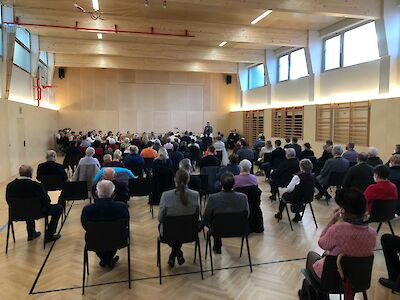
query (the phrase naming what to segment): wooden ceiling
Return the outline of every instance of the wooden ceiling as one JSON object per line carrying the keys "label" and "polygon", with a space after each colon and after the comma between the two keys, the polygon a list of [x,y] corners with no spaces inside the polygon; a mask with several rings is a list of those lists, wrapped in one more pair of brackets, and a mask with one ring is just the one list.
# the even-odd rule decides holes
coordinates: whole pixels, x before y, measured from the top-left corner
{"label": "wooden ceiling", "polygon": [[[167,7],[163,9],[162,0],[149,0],[149,6],[145,7],[144,0],[99,0],[103,20],[92,20],[89,14],[84,14],[74,7],[75,0],[14,0],[15,15],[21,23],[40,24],[72,27],[76,26],[93,29],[92,32],[58,28],[27,26],[30,31],[40,35],[40,49],[56,53],[56,66],[77,66],[83,62],[86,67],[129,68],[167,69],[179,63],[182,70],[197,71],[224,72],[224,65],[227,72],[232,72],[233,65],[239,62],[246,63],[264,62],[265,49],[275,49],[283,46],[298,47],[307,45],[308,30],[320,30],[348,18],[367,19],[378,19],[381,15],[382,0],[209,0],[167,0]],[[98,40],[96,31],[114,29],[116,25],[119,30],[150,32],[152,26],[157,33],[184,35],[187,29],[189,37],[160,35],[118,33],[103,33],[103,40]],[[272,13],[254,26],[251,21],[268,9],[272,9]],[[88,11],[92,10],[92,0],[81,0],[75,2]],[[228,42],[225,47],[217,47],[223,40]],[[203,66],[196,69],[192,65]]]}

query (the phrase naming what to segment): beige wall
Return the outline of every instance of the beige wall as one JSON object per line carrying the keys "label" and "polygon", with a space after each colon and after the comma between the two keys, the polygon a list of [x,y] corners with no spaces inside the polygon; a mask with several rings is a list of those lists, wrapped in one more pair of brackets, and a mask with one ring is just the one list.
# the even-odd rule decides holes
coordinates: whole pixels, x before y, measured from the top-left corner
{"label": "beige wall", "polygon": [[228,115],[239,96],[239,92],[235,76],[231,85],[226,85],[224,76],[220,74],[173,72],[141,71],[104,69],[68,68],[64,80],[54,79],[57,87],[57,104],[60,108],[59,115],[59,121],[60,127],[68,127],[85,131],[93,129],[120,131],[129,130],[133,132],[154,131],[160,133],[177,128],[181,130],[202,131],[206,121],[210,121],[216,130],[226,132],[229,128]]}

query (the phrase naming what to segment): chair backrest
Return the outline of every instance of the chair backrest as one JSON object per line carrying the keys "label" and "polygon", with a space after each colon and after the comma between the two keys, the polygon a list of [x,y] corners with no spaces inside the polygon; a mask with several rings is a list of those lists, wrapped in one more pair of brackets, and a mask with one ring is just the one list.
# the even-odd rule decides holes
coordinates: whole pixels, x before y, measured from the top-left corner
{"label": "chair backrest", "polygon": [[221,161],[219,162],[222,162],[223,152],[221,151],[216,151],[217,156],[216,154],[217,158]]}
{"label": "chair backrest", "polygon": [[42,185],[46,191],[54,191],[61,190],[63,186],[64,181],[65,183],[64,176],[61,174],[57,174],[55,175],[46,175],[41,178],[41,183]]}
{"label": "chair backrest", "polygon": [[44,217],[42,204],[42,200],[39,198],[10,198],[8,202],[9,206],[9,217],[10,221],[23,221],[36,220]]}
{"label": "chair backrest", "polygon": [[201,174],[199,175],[191,175],[191,177],[196,177],[200,178],[201,185],[200,190],[200,194],[203,195],[207,194],[208,192],[208,175],[206,174]]}
{"label": "chair backrest", "polygon": [[153,158],[144,158],[144,168],[147,169],[152,169],[152,165],[154,160]]}
{"label": "chair backrest", "polygon": [[130,196],[148,196],[152,194],[153,186],[153,181],[152,177],[147,177],[145,178],[140,178],[130,179],[129,182],[129,190]]}
{"label": "chair backrest", "polygon": [[398,200],[374,200],[371,211],[369,222],[386,222],[391,220],[394,219],[397,210]]}
{"label": "chair backrest", "polygon": [[196,241],[198,237],[198,213],[197,211],[194,215],[176,216],[165,216],[162,225],[162,241],[167,243],[174,244],[186,243]]}
{"label": "chair backrest", "polygon": [[215,187],[215,182],[218,180],[217,175],[220,169],[221,168],[217,166],[214,166],[210,167],[203,167],[201,170],[201,174],[203,175],[207,175],[208,181],[207,193],[211,194],[215,192],[216,192]]}
{"label": "chair backrest", "polygon": [[249,226],[248,213],[245,211],[241,212],[235,213],[218,213],[214,215],[211,224],[211,230],[214,237],[228,238],[233,237],[242,237],[249,234],[250,230]]}
{"label": "chair backrest", "polygon": [[135,176],[137,176],[141,178],[143,177],[143,166],[136,163],[135,163],[130,166],[130,169],[134,175]]}
{"label": "chair backrest", "polygon": [[354,162],[349,162],[349,168],[354,166],[357,165],[357,162],[352,161]]}
{"label": "chair backrest", "polygon": [[264,153],[263,160],[264,163],[269,162],[271,162],[272,153]]}
{"label": "chair backrest", "polygon": [[95,221],[87,223],[86,232],[85,236],[86,246],[89,251],[103,252],[104,251],[111,251],[121,249],[127,246],[129,242],[129,225],[127,220],[114,220],[112,221]]}
{"label": "chair backrest", "polygon": [[64,182],[61,194],[60,193],[60,198],[64,200],[70,201],[73,200],[85,200],[89,198],[87,187],[87,182],[85,181],[77,181],[75,182]]}
{"label": "chair backrest", "polygon": [[329,186],[342,186],[343,181],[347,172],[331,172],[329,175]]}
{"label": "chair backrest", "polygon": [[[364,257],[357,257],[343,256],[340,262],[346,279],[351,283],[352,290],[356,293],[368,290],[370,286],[372,269],[374,256]],[[340,276],[337,269],[337,256],[326,256],[323,269],[321,281],[321,286],[323,290],[333,293],[338,293],[343,292]]]}

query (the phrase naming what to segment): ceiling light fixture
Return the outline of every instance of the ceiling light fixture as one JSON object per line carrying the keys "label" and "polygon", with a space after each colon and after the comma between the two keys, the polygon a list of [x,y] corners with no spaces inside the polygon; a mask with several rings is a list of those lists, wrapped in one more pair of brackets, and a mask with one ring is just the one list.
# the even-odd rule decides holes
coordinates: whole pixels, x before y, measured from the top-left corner
{"label": "ceiling light fixture", "polygon": [[99,0],[92,0],[92,4],[93,8],[95,11],[99,11],[100,9],[99,4]]}
{"label": "ceiling light fixture", "polygon": [[101,39],[102,41],[103,37],[102,33],[97,33],[97,37],[100,41]]}
{"label": "ceiling light fixture", "polygon": [[271,11],[273,10],[268,10],[266,11],[262,14],[253,20],[251,23],[253,25],[257,23],[266,17],[273,12]]}
{"label": "ceiling light fixture", "polygon": [[224,41],[220,43],[219,46],[220,47],[222,47],[226,45],[227,43],[227,41]]}

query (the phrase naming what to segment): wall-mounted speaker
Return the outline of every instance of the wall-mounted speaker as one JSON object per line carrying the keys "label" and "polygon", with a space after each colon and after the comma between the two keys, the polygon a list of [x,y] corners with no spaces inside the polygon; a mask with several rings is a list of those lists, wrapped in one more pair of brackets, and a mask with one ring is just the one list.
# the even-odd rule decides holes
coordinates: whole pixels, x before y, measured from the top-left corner
{"label": "wall-mounted speaker", "polygon": [[232,83],[232,75],[226,75],[226,84],[229,85]]}
{"label": "wall-mounted speaker", "polygon": [[59,79],[63,79],[65,76],[65,69],[64,68],[60,68],[59,67],[58,72]]}

